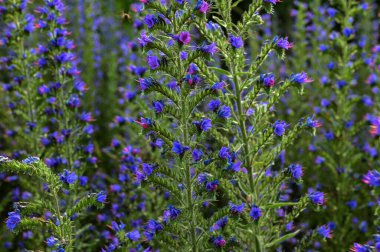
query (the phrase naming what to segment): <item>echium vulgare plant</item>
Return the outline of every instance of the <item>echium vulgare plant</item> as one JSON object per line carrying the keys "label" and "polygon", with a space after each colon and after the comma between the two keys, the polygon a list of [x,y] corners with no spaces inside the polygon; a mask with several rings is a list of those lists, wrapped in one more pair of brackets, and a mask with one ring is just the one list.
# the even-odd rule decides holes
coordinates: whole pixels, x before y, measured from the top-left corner
{"label": "echium vulgare plant", "polygon": [[[308,148],[308,153],[315,163],[314,169],[309,169],[310,173],[306,173],[305,185],[311,186],[318,182],[318,188],[323,191],[328,192],[328,203],[323,215],[305,214],[305,220],[312,226],[323,219],[334,232],[334,238],[329,241],[329,245],[333,250],[348,249],[354,241],[364,241],[368,239],[367,234],[374,229],[371,213],[374,202],[367,195],[360,180],[362,174],[369,169],[365,151],[371,150],[370,143],[364,141],[369,138],[365,123],[365,113],[373,110],[373,102],[370,96],[370,85],[365,85],[367,77],[374,69],[367,63],[371,62],[366,41],[362,36],[363,32],[357,21],[369,14],[370,10],[368,4],[355,1],[331,1],[331,5],[315,6],[315,2],[312,6],[303,5],[298,8],[298,18],[302,17],[301,13],[310,7],[314,19],[310,20],[312,29],[305,31],[312,38],[305,41],[308,47],[313,49],[307,53],[314,55],[309,62],[313,67],[316,75],[321,77],[310,92],[309,104],[316,105],[315,112],[321,120],[324,136],[315,136]],[[296,54],[306,54],[302,51]],[[331,176],[326,176],[327,172]]]}
{"label": "echium vulgare plant", "polygon": [[[126,230],[135,229],[133,234],[137,235],[137,230],[142,229],[146,221],[158,215],[157,211],[166,207],[167,203],[166,199],[170,198],[170,194],[165,191],[142,187],[140,181],[134,179],[136,171],[143,165],[161,159],[159,150],[162,148],[163,140],[159,138],[149,143],[145,140],[143,135],[138,134],[141,130],[138,124],[134,123],[136,116],[143,111],[148,111],[151,97],[138,98],[139,84],[136,79],[143,78],[147,70],[145,59],[142,55],[137,36],[133,36],[130,40],[123,33],[118,39],[117,37],[121,55],[118,64],[118,90],[117,94],[118,100],[118,106],[114,109],[117,113],[109,126],[113,137],[110,145],[102,149],[104,155],[102,162],[109,162],[112,167],[118,167],[110,174],[105,173],[104,178],[109,184],[108,205],[97,218],[102,225],[102,235],[107,241],[107,245],[102,249],[109,251],[115,250],[126,237]],[[143,28],[143,19],[139,14],[142,10],[143,4],[138,3],[131,5],[131,10],[137,14],[133,26],[138,30]],[[135,244],[130,243],[126,248],[134,248]]]}
{"label": "echium vulgare plant", "polygon": [[[29,26],[39,31],[38,35],[46,40],[46,44],[38,44],[36,48],[26,51],[15,52],[16,62],[11,56],[8,62],[22,80],[28,79],[15,88],[23,90],[27,89],[26,97],[31,96],[25,103],[30,106],[28,117],[33,113],[35,121],[28,121],[29,130],[37,133],[29,137],[35,144],[34,148],[28,149],[28,154],[34,153],[40,157],[29,157],[20,162],[1,156],[0,161],[0,170],[33,177],[37,182],[36,196],[28,202],[17,202],[5,223],[9,230],[16,232],[27,230],[44,231],[36,234],[47,240],[38,244],[33,244],[33,248],[49,247],[53,250],[58,249],[62,251],[73,251],[75,246],[80,249],[84,244],[78,244],[76,240],[77,236],[81,235],[81,229],[76,228],[77,220],[91,206],[101,207],[107,198],[104,192],[90,193],[85,189],[88,179],[85,175],[87,164],[94,165],[97,159],[93,156],[94,146],[89,140],[94,128],[90,123],[93,119],[90,113],[83,112],[79,108],[81,104],[81,97],[87,87],[79,76],[80,71],[76,68],[75,57],[72,51],[76,45],[69,38],[70,32],[65,28],[66,20],[64,16],[65,5],[59,0],[46,0],[43,5],[35,8],[36,18],[28,12],[28,1],[15,1],[7,2],[1,5],[2,15],[5,15],[10,27],[16,27],[16,35],[15,48],[24,47],[17,35],[23,32],[19,27],[17,16],[25,11],[29,21]],[[34,60],[33,64],[23,61],[30,58]],[[20,118],[28,118],[26,115]],[[26,85],[20,88],[21,84]],[[40,158],[44,159],[43,163]]]}
{"label": "echium vulgare plant", "polygon": [[[4,100],[11,113],[14,120],[3,121],[7,127],[7,136],[12,139],[10,142],[16,138],[17,143],[15,149],[17,151],[13,156],[18,156],[22,153],[37,149],[39,140],[36,134],[38,117],[37,112],[37,103],[33,102],[33,93],[36,93],[36,86],[33,85],[32,79],[37,70],[33,66],[33,57],[29,51],[25,48],[29,36],[35,31],[34,21],[34,15],[27,13],[28,1],[7,1],[5,2],[0,2],[1,6],[0,17],[2,21],[2,27],[0,45],[3,48],[2,53],[6,53],[2,59],[2,63],[7,66],[2,69],[2,89],[10,95],[4,95]],[[17,125],[21,125],[18,127],[13,127],[12,122]]]}
{"label": "echium vulgare plant", "polygon": [[[302,165],[292,164],[280,171],[275,165],[278,155],[296,139],[302,129],[314,131],[320,124],[311,118],[297,120],[291,124],[277,119],[275,104],[291,87],[302,91],[305,84],[312,81],[304,72],[293,74],[283,81],[276,80],[274,73],[263,72],[261,66],[271,52],[276,52],[283,60],[286,52],[294,45],[285,38],[276,37],[265,42],[257,56],[252,59],[245,56],[245,42],[252,25],[262,24],[261,13],[273,13],[273,6],[280,1],[254,1],[242,15],[242,20],[236,24],[231,21],[231,12],[240,2],[222,1],[212,3],[200,0],[196,2],[176,0],[165,3],[158,1],[144,1],[146,13],[144,20],[147,29],[141,32],[139,41],[144,50],[149,68],[149,77],[139,78],[140,91],[154,98],[151,110],[142,111],[143,115],[135,120],[154,143],[159,139],[162,151],[160,159],[151,164],[141,163],[135,173],[135,180],[143,185],[151,183],[171,193],[170,202],[160,218],[147,220],[142,230],[136,228],[128,232],[124,231],[124,224],[115,224],[114,230],[119,231],[118,236],[121,240],[108,249],[112,251],[118,246],[157,248],[161,243],[169,250],[201,251],[219,249],[241,249],[251,251],[263,251],[278,247],[280,243],[297,235],[300,229],[287,228],[311,202],[317,205],[324,204],[324,193],[316,191],[290,202],[281,194],[286,194],[286,182],[290,180],[302,181]],[[212,21],[208,19],[209,13],[213,14]],[[322,234],[329,236],[328,230]]]}

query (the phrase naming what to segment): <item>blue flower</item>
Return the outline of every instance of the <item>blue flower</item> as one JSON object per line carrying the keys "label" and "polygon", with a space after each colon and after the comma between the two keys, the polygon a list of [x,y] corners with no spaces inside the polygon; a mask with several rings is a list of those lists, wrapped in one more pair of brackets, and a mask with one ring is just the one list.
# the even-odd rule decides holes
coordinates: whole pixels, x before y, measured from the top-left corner
{"label": "blue flower", "polygon": [[149,14],[147,15],[146,15],[144,19],[145,23],[148,27],[148,28],[152,28],[158,21],[157,17],[155,15]]}
{"label": "blue flower", "polygon": [[217,45],[216,42],[214,42],[208,45],[207,44],[200,47],[199,46],[199,50],[207,54],[209,54],[213,55],[218,52],[218,49],[216,45]]}
{"label": "blue flower", "polygon": [[230,33],[229,38],[230,42],[233,47],[237,49],[238,49],[244,46],[244,43],[241,37],[240,36],[236,36],[236,37],[231,34]]}
{"label": "blue flower", "polygon": [[195,148],[192,153],[192,157],[195,162],[196,162],[200,161],[204,154],[203,154],[202,150],[199,150]]}
{"label": "blue flower", "polygon": [[107,194],[103,191],[102,191],[98,193],[97,196],[97,201],[104,204],[107,198]]}
{"label": "blue flower", "polygon": [[21,161],[24,163],[29,165],[40,161],[41,160],[37,157],[29,157]]}
{"label": "blue flower", "polygon": [[313,204],[319,205],[323,205],[325,202],[324,194],[323,192],[315,191],[316,192],[312,192],[307,195],[307,196]]}
{"label": "blue flower", "polygon": [[228,222],[228,217],[226,216],[216,221],[212,226],[211,228],[210,226],[210,231],[213,232],[211,231],[216,231],[224,227]]}
{"label": "blue flower", "polygon": [[277,35],[274,39],[274,44],[275,42],[276,46],[282,49],[287,50],[293,47],[293,43],[291,43],[288,41],[288,37],[282,38],[278,38]]}
{"label": "blue flower", "polygon": [[229,151],[231,150],[227,147],[223,146],[220,150],[219,153],[219,157],[223,159],[230,159],[231,155]]}
{"label": "blue flower", "polygon": [[153,219],[150,219],[144,227],[145,230],[149,232],[153,232],[153,233],[161,231],[163,228],[162,224],[161,224],[157,221]]}
{"label": "blue flower", "polygon": [[351,36],[354,32],[355,31],[351,28],[345,27],[342,32],[344,36],[348,37],[347,38]]}
{"label": "blue flower", "polygon": [[211,88],[213,89],[211,90],[219,90],[223,89],[226,85],[227,84],[223,81],[219,82],[218,82],[214,84]]}
{"label": "blue flower", "polygon": [[367,245],[363,245],[358,243],[354,243],[354,244],[350,251],[355,252],[372,252],[373,250]]}
{"label": "blue flower", "polygon": [[46,242],[48,247],[54,247],[55,245],[58,241],[58,239],[53,236],[51,236],[47,238]]}
{"label": "blue flower", "polygon": [[127,233],[126,236],[128,238],[132,241],[137,241],[139,240],[141,236],[138,230],[134,230],[132,231]]}
{"label": "blue flower", "polygon": [[206,118],[199,121],[194,121],[193,124],[195,124],[198,129],[205,132],[212,128],[212,126],[211,119],[207,118]]}
{"label": "blue flower", "polygon": [[6,220],[6,224],[7,228],[11,231],[13,231],[21,221],[21,218],[20,213],[17,209],[16,211],[10,212],[8,214],[8,219]]}
{"label": "blue flower", "polygon": [[178,155],[183,155],[185,151],[187,151],[191,148],[187,146],[184,146],[180,143],[178,141],[174,141],[173,144],[172,151]]}
{"label": "blue flower", "polygon": [[207,182],[206,185],[206,190],[212,192],[213,192],[218,188],[219,184],[218,180],[214,180],[210,182]]}
{"label": "blue flower", "polygon": [[147,62],[151,69],[153,70],[157,69],[160,65],[160,61],[158,57],[155,55],[148,55],[147,58]]}
{"label": "blue flower", "polygon": [[308,78],[307,74],[304,72],[300,72],[302,73],[292,74],[291,75],[289,81],[290,79],[290,83],[291,82],[299,84],[308,83],[313,81],[312,79]]}
{"label": "blue flower", "polygon": [[234,205],[234,204],[230,202],[229,204],[230,208],[231,215],[232,214],[237,215],[235,214],[240,214],[244,211],[245,203],[243,203],[240,205]]}
{"label": "blue flower", "polygon": [[272,73],[268,73],[266,74],[261,74],[260,77],[260,82],[264,84],[264,86],[268,88],[273,87],[275,83],[274,74]]}
{"label": "blue flower", "polygon": [[171,219],[173,220],[177,218],[181,212],[181,210],[174,207],[175,206],[169,205],[168,209],[170,216]]}
{"label": "blue flower", "polygon": [[227,106],[225,105],[223,106],[219,109],[217,115],[218,113],[218,116],[225,119],[230,117],[231,115],[231,109]]}
{"label": "blue flower", "polygon": [[69,184],[73,184],[77,180],[77,176],[75,172],[71,172],[67,170],[64,171],[64,172],[60,174],[60,180],[65,183]]}
{"label": "blue flower", "polygon": [[298,164],[291,164],[288,169],[291,174],[292,174],[293,178],[298,179],[300,179],[302,177],[303,173],[302,166]]}
{"label": "blue flower", "polygon": [[258,206],[254,205],[253,205],[250,211],[250,215],[252,219],[256,221],[256,220],[260,220],[258,219],[262,216],[262,212],[261,210]]}
{"label": "blue flower", "polygon": [[362,180],[362,181],[370,186],[377,187],[379,187],[380,185],[380,172],[379,172],[376,170],[369,170],[366,175],[365,174]]}
{"label": "blue flower", "polygon": [[163,111],[164,107],[165,106],[163,101],[157,101],[153,102],[154,109],[156,112],[157,113],[161,113]]}
{"label": "blue flower", "polygon": [[274,134],[277,134],[275,135],[282,137],[285,132],[285,130],[287,126],[287,124],[283,121],[282,121],[279,120],[275,122],[273,126]]}
{"label": "blue flower", "polygon": [[221,105],[221,104],[220,100],[216,100],[218,99],[214,100],[211,100],[208,105],[208,107],[211,111],[215,111],[218,110]]}
{"label": "blue flower", "polygon": [[332,238],[332,231],[329,226],[325,225],[322,226],[317,229],[317,233],[323,237],[324,238]]}

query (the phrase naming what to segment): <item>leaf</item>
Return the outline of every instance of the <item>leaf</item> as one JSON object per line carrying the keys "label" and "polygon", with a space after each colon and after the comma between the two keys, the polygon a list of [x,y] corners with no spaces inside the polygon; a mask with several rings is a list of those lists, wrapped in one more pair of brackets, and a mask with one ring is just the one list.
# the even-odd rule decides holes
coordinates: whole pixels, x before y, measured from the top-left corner
{"label": "leaf", "polygon": [[279,202],[277,203],[269,204],[262,208],[268,209],[272,208],[276,208],[288,206],[296,206],[300,203],[298,202]]}
{"label": "leaf", "polygon": [[212,18],[222,26],[226,28],[227,26],[227,25],[224,21],[219,18],[215,16],[212,16]]}
{"label": "leaf", "polygon": [[209,67],[209,69],[213,70],[219,73],[226,75],[227,77],[231,77],[231,73],[229,71],[216,67]]}
{"label": "leaf", "polygon": [[268,244],[265,245],[265,248],[269,248],[279,244],[287,240],[296,236],[300,231],[301,230],[297,230],[297,231],[290,233],[281,237],[277,239],[276,239]]}

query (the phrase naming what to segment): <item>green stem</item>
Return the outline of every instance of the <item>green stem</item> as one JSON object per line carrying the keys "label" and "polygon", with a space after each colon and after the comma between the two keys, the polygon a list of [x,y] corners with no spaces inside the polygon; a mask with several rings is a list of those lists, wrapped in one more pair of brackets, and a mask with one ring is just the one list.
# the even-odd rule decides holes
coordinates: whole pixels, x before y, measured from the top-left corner
{"label": "green stem", "polygon": [[[19,36],[18,39],[19,39],[18,44],[19,45],[18,50],[18,55],[20,63],[20,71],[22,75],[26,78],[25,83],[26,81],[26,88],[24,91],[24,96],[26,96],[27,110],[28,120],[31,122],[36,123],[36,119],[34,113],[33,103],[33,99],[31,95],[33,93],[32,84],[28,68],[26,64],[26,60],[24,57],[25,53],[25,49],[24,45],[25,41],[23,36]],[[38,142],[38,138],[35,133],[36,132],[36,128],[35,128],[31,130],[31,136],[29,140],[31,144],[31,149],[29,149],[35,151],[37,150]],[[15,20],[15,24],[18,32],[19,31],[23,31],[20,23],[20,19],[19,15],[16,15]]]}
{"label": "green stem", "polygon": [[[187,161],[187,160],[184,156],[183,164],[184,162],[184,166],[186,173],[186,177],[187,199],[187,207],[190,212],[190,223],[191,241],[192,252],[197,252],[197,244],[195,228],[194,207],[192,195],[193,193],[192,181],[191,176],[191,168]],[[181,100],[182,106],[182,123],[184,127],[184,142],[185,146],[189,146],[188,125],[188,121],[186,117],[187,113],[188,113],[186,105],[187,104],[186,99],[183,94],[182,96],[182,102]]]}

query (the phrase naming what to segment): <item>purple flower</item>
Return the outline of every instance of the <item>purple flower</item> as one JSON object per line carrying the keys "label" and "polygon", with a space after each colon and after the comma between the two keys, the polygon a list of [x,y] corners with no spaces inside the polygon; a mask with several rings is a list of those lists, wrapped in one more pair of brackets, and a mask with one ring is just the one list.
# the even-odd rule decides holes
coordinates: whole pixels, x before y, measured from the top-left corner
{"label": "purple flower", "polygon": [[223,89],[226,85],[227,84],[223,81],[219,82],[218,82],[213,85],[212,85],[211,89],[212,87],[212,90],[219,90]]}
{"label": "purple flower", "polygon": [[234,48],[238,49],[244,46],[244,43],[241,37],[239,36],[236,37],[231,34],[229,36],[229,40],[231,44]]}
{"label": "purple flower", "polygon": [[128,238],[132,241],[137,241],[139,240],[141,236],[138,230],[134,230],[132,231],[127,233],[126,236]]}
{"label": "purple flower", "polygon": [[354,243],[354,244],[350,250],[352,252],[371,252],[373,251],[369,246],[360,244],[358,243]]}
{"label": "purple flower", "polygon": [[262,84],[263,83],[265,87],[269,88],[274,86],[275,82],[274,75],[273,73],[269,73],[265,74],[261,74],[260,76],[260,80]]}
{"label": "purple flower", "polygon": [[196,127],[200,130],[205,132],[212,128],[212,123],[211,119],[207,118],[206,118],[199,121],[194,121],[193,124],[197,126]]}
{"label": "purple flower", "polygon": [[342,32],[344,36],[348,37],[347,38],[351,36],[354,32],[355,31],[351,28],[345,27]]}
{"label": "purple flower", "polygon": [[170,204],[168,208],[169,214],[171,219],[174,220],[180,215],[181,211],[181,210],[178,209],[171,205]]}
{"label": "purple flower", "polygon": [[16,211],[10,212],[8,214],[8,219],[6,220],[6,224],[7,228],[11,231],[13,231],[21,221],[21,217],[19,212],[17,209]]}
{"label": "purple flower", "polygon": [[80,117],[80,120],[84,122],[89,122],[94,121],[94,117],[93,119],[91,112],[85,113],[87,112],[83,112]]}
{"label": "purple flower", "polygon": [[293,47],[293,43],[291,43],[288,41],[288,37],[283,38],[279,38],[276,36],[274,40],[274,41],[276,44],[276,46],[282,49],[288,50],[289,49]]}
{"label": "purple flower", "polygon": [[41,160],[37,157],[29,157],[21,161],[24,163],[30,165],[34,163],[36,163],[40,161]]}
{"label": "purple flower", "polygon": [[218,52],[218,49],[216,45],[217,45],[216,42],[214,42],[208,45],[204,45],[200,47],[199,46],[199,50],[205,53],[213,55]]}
{"label": "purple flower", "polygon": [[368,186],[379,187],[380,185],[380,172],[379,172],[376,170],[369,170],[366,175],[365,174],[362,180],[364,183],[370,185]]}
{"label": "purple flower", "polygon": [[53,236],[51,236],[47,238],[46,242],[48,247],[54,247],[55,245],[58,241],[58,239]]}
{"label": "purple flower", "polygon": [[281,2],[281,0],[280,0],[264,0],[264,2],[268,2],[272,4],[277,5],[275,4]]}
{"label": "purple flower", "polygon": [[312,192],[307,195],[310,200],[313,204],[319,205],[323,205],[325,203],[325,199],[324,194],[323,192],[315,191],[316,192]]}
{"label": "purple flower", "polygon": [[140,89],[144,91],[145,90],[152,86],[153,84],[153,79],[151,78],[140,78],[139,81],[140,85]]}
{"label": "purple flower", "polygon": [[232,156],[231,155],[229,151],[230,150],[228,147],[224,147],[224,146],[220,149],[219,153],[219,157],[223,159],[228,159]]}
{"label": "purple flower", "polygon": [[211,100],[208,105],[208,107],[211,111],[215,111],[218,110],[221,105],[221,104],[220,100]]}
{"label": "purple flower", "polygon": [[104,204],[107,198],[107,194],[103,191],[102,191],[98,193],[97,196],[97,201]]}
{"label": "purple flower", "polygon": [[275,135],[282,137],[285,132],[285,128],[286,130],[287,124],[283,121],[279,121],[279,120],[275,122],[273,126],[274,134],[277,134]]}
{"label": "purple flower", "polygon": [[194,10],[199,11],[201,13],[206,14],[209,9],[209,5],[206,1],[202,0],[198,0],[197,4],[196,5]]}
{"label": "purple flower", "polygon": [[218,220],[214,223],[210,229],[211,232],[219,230],[225,226],[228,222],[228,217],[226,216]]}
{"label": "purple flower", "polygon": [[317,229],[318,234],[320,235],[324,238],[332,238],[332,231],[329,226],[325,225],[322,226]]}
{"label": "purple flower", "polygon": [[148,27],[148,28],[152,28],[158,21],[157,17],[155,15],[149,14],[147,15],[146,15],[144,19],[145,23]]}
{"label": "purple flower", "polygon": [[173,144],[172,151],[178,155],[182,155],[187,151],[191,148],[187,146],[184,146],[180,143],[178,141],[174,141]]}
{"label": "purple flower", "polygon": [[160,61],[158,57],[154,55],[148,55],[147,58],[147,62],[151,69],[153,70],[157,69],[160,65]]}
{"label": "purple flower", "polygon": [[164,102],[162,101],[157,101],[153,102],[154,109],[156,112],[157,113],[161,113],[163,111],[164,107]]}
{"label": "purple flower", "polygon": [[206,185],[206,190],[212,192],[213,192],[217,189],[219,185],[219,181],[218,180],[214,180],[210,182],[207,182]]}
{"label": "purple flower", "polygon": [[153,42],[154,41],[154,37],[151,35],[147,35],[145,31],[141,33],[140,38],[138,38],[139,45],[143,47]]}
{"label": "purple flower", "polygon": [[243,213],[245,205],[245,203],[243,203],[240,205],[234,205],[234,204],[230,202],[229,204],[230,208],[231,215],[232,214],[234,215]]}
{"label": "purple flower", "polygon": [[144,227],[144,228],[146,231],[154,233],[157,232],[161,231],[163,228],[162,224],[161,224],[157,221],[153,219],[150,219]]}
{"label": "purple flower", "polygon": [[197,180],[197,181],[199,185],[202,184],[206,183],[208,179],[209,175],[205,173],[202,173],[198,175]]}
{"label": "purple flower", "polygon": [[292,74],[291,75],[289,81],[290,79],[290,83],[291,82],[299,84],[308,83],[313,81],[312,79],[308,78],[307,74],[304,72],[300,72],[302,73]]}
{"label": "purple flower", "polygon": [[141,121],[136,121],[138,120],[134,121],[139,124],[139,125],[145,129],[146,129],[150,126],[152,125],[152,120],[149,118],[145,118],[141,117],[140,120]]}
{"label": "purple flower", "polygon": [[79,178],[79,182],[80,186],[85,186],[88,182],[88,177],[86,176],[80,176]]}
{"label": "purple flower", "polygon": [[229,118],[231,115],[231,110],[228,106],[224,105],[220,108],[219,107],[218,113],[217,111],[218,116],[224,119]]}
{"label": "purple flower", "polygon": [[226,244],[226,242],[220,234],[218,237],[217,235],[217,237],[213,239],[213,242],[214,246],[220,248],[225,246]]}
{"label": "purple flower", "polygon": [[328,8],[327,10],[327,14],[331,17],[334,17],[337,13],[338,11],[336,9],[332,8]]}
{"label": "purple flower", "polygon": [[189,44],[191,40],[191,37],[189,32],[187,31],[182,31],[179,35],[178,37],[178,41],[183,44]]}
{"label": "purple flower", "polygon": [[260,220],[258,219],[262,216],[262,212],[261,210],[258,206],[254,205],[253,205],[250,211],[250,215],[252,219],[256,221],[256,220]]}
{"label": "purple flower", "polygon": [[192,157],[195,162],[196,162],[200,161],[204,154],[203,154],[202,150],[199,150],[195,148],[192,153]]}
{"label": "purple flower", "polygon": [[180,54],[180,59],[183,61],[187,59],[188,57],[188,53],[185,51],[181,51]]}
{"label": "purple flower", "polygon": [[60,174],[60,180],[65,183],[69,184],[73,184],[77,180],[77,176],[75,172],[71,172],[67,170],[64,171],[64,172]]}
{"label": "purple flower", "polygon": [[288,169],[288,170],[295,179],[300,179],[303,175],[303,170],[301,165],[297,164],[291,164]]}
{"label": "purple flower", "polygon": [[316,120],[315,121],[312,117],[308,117],[306,120],[305,126],[312,128],[318,128],[322,126],[322,124]]}
{"label": "purple flower", "polygon": [[328,132],[326,132],[325,135],[326,139],[330,141],[334,139],[334,133],[330,131]]}

